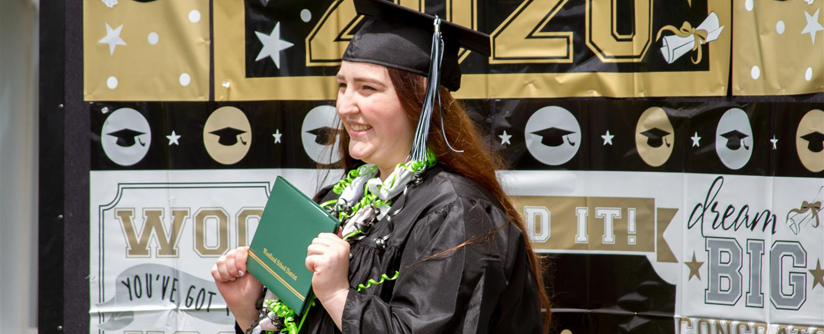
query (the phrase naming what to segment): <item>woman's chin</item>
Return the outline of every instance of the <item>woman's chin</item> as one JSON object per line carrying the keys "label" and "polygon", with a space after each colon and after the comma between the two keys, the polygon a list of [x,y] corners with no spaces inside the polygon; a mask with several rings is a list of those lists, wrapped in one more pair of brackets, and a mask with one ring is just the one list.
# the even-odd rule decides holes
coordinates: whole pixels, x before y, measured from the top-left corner
{"label": "woman's chin", "polygon": [[349,149],[349,153],[350,157],[354,159],[363,161],[368,163],[369,152],[365,148],[357,146],[354,147],[350,146]]}

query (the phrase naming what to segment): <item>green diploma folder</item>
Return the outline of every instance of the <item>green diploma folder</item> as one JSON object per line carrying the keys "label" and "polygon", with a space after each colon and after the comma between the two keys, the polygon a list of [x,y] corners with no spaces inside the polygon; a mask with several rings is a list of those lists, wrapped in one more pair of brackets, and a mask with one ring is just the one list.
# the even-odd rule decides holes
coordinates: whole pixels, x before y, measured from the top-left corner
{"label": "green diploma folder", "polygon": [[313,273],[304,267],[307,250],[313,239],[323,232],[335,233],[339,225],[338,220],[329,214],[317,204],[287,181],[278,176],[275,182],[248,252],[247,270],[298,315],[302,315],[312,297],[311,286]]}

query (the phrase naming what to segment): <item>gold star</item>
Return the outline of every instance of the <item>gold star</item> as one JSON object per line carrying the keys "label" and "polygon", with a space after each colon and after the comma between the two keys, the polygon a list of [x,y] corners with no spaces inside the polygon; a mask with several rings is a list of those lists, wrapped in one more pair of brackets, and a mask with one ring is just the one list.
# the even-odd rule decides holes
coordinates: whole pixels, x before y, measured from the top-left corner
{"label": "gold star", "polygon": [[817,260],[816,267],[816,269],[810,269],[809,271],[813,277],[813,285],[812,289],[813,289],[818,285],[822,285],[820,286],[824,287],[824,269],[821,268],[820,264],[820,260]]}
{"label": "gold star", "polygon": [[692,260],[691,262],[684,262],[686,263],[684,264],[688,266],[690,271],[689,274],[688,280],[691,280],[693,276],[697,276],[700,282],[701,279],[699,269],[703,266],[704,262],[702,262],[696,261],[696,255],[694,251],[693,255]]}

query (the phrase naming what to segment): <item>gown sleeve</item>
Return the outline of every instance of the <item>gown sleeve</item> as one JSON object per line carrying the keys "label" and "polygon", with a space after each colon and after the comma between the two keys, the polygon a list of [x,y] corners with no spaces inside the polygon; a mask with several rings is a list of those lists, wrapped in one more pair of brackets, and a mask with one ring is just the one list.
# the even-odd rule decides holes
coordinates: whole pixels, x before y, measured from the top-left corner
{"label": "gown sleeve", "polygon": [[345,305],[342,320],[342,333],[482,333],[541,333],[540,307],[536,287],[526,256],[523,236],[518,228],[509,223],[504,212],[487,201],[460,198],[436,211],[431,212],[416,222],[409,235],[401,256],[400,273],[388,302],[379,296],[361,293],[351,288]]}

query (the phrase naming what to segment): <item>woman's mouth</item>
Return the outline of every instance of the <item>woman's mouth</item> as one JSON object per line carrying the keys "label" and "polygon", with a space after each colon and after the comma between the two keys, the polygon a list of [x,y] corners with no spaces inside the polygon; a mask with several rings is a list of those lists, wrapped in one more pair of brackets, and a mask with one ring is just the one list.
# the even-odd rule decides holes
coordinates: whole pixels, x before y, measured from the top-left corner
{"label": "woman's mouth", "polygon": [[361,124],[350,124],[350,135],[361,135],[365,132],[372,129],[373,128],[369,125]]}

